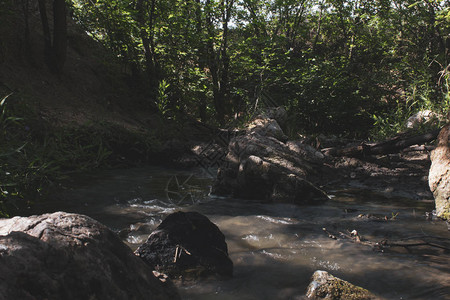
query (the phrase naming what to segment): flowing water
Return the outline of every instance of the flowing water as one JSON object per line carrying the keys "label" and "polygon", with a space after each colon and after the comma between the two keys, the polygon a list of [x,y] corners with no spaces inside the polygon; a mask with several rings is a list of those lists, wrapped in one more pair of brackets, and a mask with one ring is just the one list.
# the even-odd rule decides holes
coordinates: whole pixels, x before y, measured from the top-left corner
{"label": "flowing water", "polygon": [[[425,219],[425,213],[433,209],[433,201],[390,198],[361,190],[339,189],[330,192],[331,198],[326,204],[318,206],[298,206],[286,204],[267,204],[251,201],[208,197],[208,193],[212,178],[198,170],[189,171],[147,167],[138,169],[110,171],[92,174],[74,179],[66,185],[73,187],[56,193],[51,200],[40,203],[35,213],[51,212],[60,210],[85,214],[94,218],[111,228],[133,249],[137,248],[166,215],[176,211],[197,211],[206,215],[219,227],[226,237],[230,256],[234,264],[234,277],[227,280],[206,280],[198,282],[176,282],[183,299],[304,299],[304,295],[311,276],[315,270],[325,270],[336,276],[368,289],[384,299],[450,299],[450,251],[436,247],[424,246],[387,248],[382,251],[374,250],[373,244],[383,240],[398,242],[402,239],[418,236],[433,236],[431,243],[449,246],[450,235],[444,222]],[[332,239],[329,234],[339,236],[339,231],[349,236],[354,229],[363,242],[359,243],[351,239]],[[406,243],[414,239],[400,241]]]}

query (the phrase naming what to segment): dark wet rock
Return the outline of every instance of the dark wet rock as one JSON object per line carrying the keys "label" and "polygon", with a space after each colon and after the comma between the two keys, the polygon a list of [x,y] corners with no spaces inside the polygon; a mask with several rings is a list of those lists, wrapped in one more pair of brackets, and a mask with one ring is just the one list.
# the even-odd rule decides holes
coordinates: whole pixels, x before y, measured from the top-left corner
{"label": "dark wet rock", "polygon": [[323,154],[314,150],[311,146],[303,145],[298,142],[290,142],[284,143],[285,135],[274,119],[256,119],[250,126],[246,134],[236,137],[230,141],[226,158],[226,163],[218,171],[217,178],[212,189],[212,194],[221,195],[230,195],[241,198],[301,204],[307,204],[318,203],[328,199],[327,195],[313,184],[309,179],[313,174],[318,174],[323,162]]}
{"label": "dark wet rock", "polygon": [[327,272],[318,270],[313,274],[311,282],[308,287],[306,295],[308,299],[324,299],[337,300],[341,299],[352,300],[360,300],[379,299],[367,290],[360,287],[354,285],[348,282],[333,276]]}
{"label": "dark wet rock", "polygon": [[225,237],[216,225],[211,222],[206,216],[196,212],[176,212],[166,217],[163,221],[151,234],[146,242],[137,249],[135,253],[147,262],[151,267],[160,272],[166,273],[171,277],[195,278],[213,275],[232,276],[233,268],[233,264],[228,255],[227,245],[225,241]]}
{"label": "dark wet rock", "polygon": [[438,145],[431,153],[430,157],[432,162],[429,173],[429,185],[435,199],[436,211],[437,216],[450,221],[450,124],[447,124],[440,132],[438,139]]}
{"label": "dark wet rock", "polygon": [[111,231],[107,227],[88,217],[80,215],[58,212],[57,213],[27,217],[18,217],[0,220],[0,299],[180,299],[177,291],[171,282],[156,277],[153,273],[152,269],[139,258]]}

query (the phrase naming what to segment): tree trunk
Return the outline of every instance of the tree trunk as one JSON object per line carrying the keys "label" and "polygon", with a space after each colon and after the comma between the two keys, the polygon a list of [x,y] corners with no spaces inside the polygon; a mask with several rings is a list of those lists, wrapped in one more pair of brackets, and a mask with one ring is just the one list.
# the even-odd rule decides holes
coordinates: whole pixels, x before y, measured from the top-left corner
{"label": "tree trunk", "polygon": [[218,60],[216,53],[214,49],[214,43],[212,38],[215,34],[214,33],[214,26],[210,10],[211,1],[207,0],[205,4],[206,16],[206,26],[208,35],[206,45],[207,58],[208,64],[212,79],[213,92],[214,106],[216,111],[217,117],[219,124],[224,124],[225,111],[224,109],[223,100],[221,96],[221,91]]}
{"label": "tree trunk", "polygon": [[38,0],[40,15],[43,28],[44,42],[44,49],[45,61],[51,71],[55,73],[61,74],[66,59],[67,39],[66,5],[65,0],[54,0],[53,5],[53,43],[52,41],[47,12],[46,0]]}
{"label": "tree trunk", "polygon": [[[198,41],[198,49],[200,49],[198,58],[197,58],[199,69],[203,71],[206,68],[205,61],[202,56],[206,56],[207,51],[207,47],[203,41],[202,37],[203,35],[202,15],[201,4],[201,0],[194,0],[196,21],[196,33],[199,38],[195,41]],[[203,123],[207,122],[207,98],[205,92],[200,92],[198,96],[199,101],[198,108],[198,112],[200,119]]]}
{"label": "tree trunk", "polygon": [[223,6],[222,21],[223,28],[221,53],[220,58],[221,71],[220,86],[220,100],[222,103],[224,114],[231,115],[231,106],[229,100],[229,71],[230,59],[227,52],[228,48],[228,32],[229,34],[228,24],[231,17],[231,9],[235,0],[226,0]]}
{"label": "tree trunk", "polygon": [[316,33],[312,47],[312,52],[315,53],[321,30],[322,16],[324,8],[324,4],[322,1],[320,4],[320,10],[318,22],[317,26]]}
{"label": "tree trunk", "polygon": [[65,0],[55,0],[53,4],[54,19],[53,40],[54,67],[56,72],[60,75],[62,73],[64,64],[66,59],[67,41],[67,30],[66,9],[66,5]]}
{"label": "tree trunk", "polygon": [[33,57],[32,52],[33,48],[31,44],[30,37],[29,15],[29,0],[22,0],[22,8],[24,16],[24,25],[25,23],[24,33],[25,49],[24,49],[26,57],[26,58],[30,64],[34,65]]}
{"label": "tree trunk", "polygon": [[45,61],[47,65],[51,68],[52,64],[52,46],[50,30],[48,21],[46,4],[46,0],[38,0],[39,8],[40,15],[43,28],[44,44],[44,51]]}
{"label": "tree trunk", "polygon": [[[158,78],[157,74],[156,61],[154,52],[153,37],[153,28],[155,8],[155,0],[151,0],[150,7],[149,15],[147,17],[145,8],[148,4],[148,0],[138,0],[136,4],[136,9],[138,13],[137,17],[137,21],[140,27],[140,35],[144,50],[146,70],[149,80],[150,86],[155,87],[157,86]],[[147,21],[150,34],[148,34],[146,29],[147,25]]]}

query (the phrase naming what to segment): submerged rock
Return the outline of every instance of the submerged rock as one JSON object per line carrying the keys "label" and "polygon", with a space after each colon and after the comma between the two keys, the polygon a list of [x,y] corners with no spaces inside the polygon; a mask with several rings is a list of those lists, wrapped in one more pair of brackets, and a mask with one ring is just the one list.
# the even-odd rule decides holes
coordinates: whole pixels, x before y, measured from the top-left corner
{"label": "submerged rock", "polygon": [[180,299],[175,287],[168,281],[163,282],[154,275],[152,270],[140,259],[111,231],[105,226],[86,216],[61,212],[28,217],[15,217],[11,219],[0,219],[0,299]]}
{"label": "submerged rock", "polygon": [[431,153],[430,157],[432,162],[429,173],[429,185],[435,199],[436,211],[437,216],[450,221],[450,124],[447,124],[440,132],[438,136],[438,145]]}
{"label": "submerged rock", "polygon": [[313,274],[311,283],[309,284],[306,295],[308,299],[324,299],[337,300],[342,299],[351,300],[360,300],[379,299],[367,290],[360,287],[354,285],[348,282],[333,276],[327,272],[318,270]]}
{"label": "submerged rock", "polygon": [[147,241],[134,252],[147,262],[151,267],[160,272],[166,273],[173,278],[177,277],[190,278],[204,277],[211,275],[232,276],[233,270],[233,264],[228,255],[227,245],[225,241],[225,237],[216,225],[211,222],[206,216],[196,212],[176,212],[166,217],[163,221],[150,235]]}
{"label": "submerged rock", "polygon": [[226,163],[218,171],[216,180],[212,188],[212,194],[221,195],[230,195],[241,198],[263,200],[274,202],[283,202],[301,204],[314,204],[329,199],[325,193],[310,182],[309,177],[317,173],[322,164],[324,156],[309,146],[296,142],[286,142],[286,137],[276,120],[258,118],[250,124],[247,133],[236,137],[230,141],[226,158]]}

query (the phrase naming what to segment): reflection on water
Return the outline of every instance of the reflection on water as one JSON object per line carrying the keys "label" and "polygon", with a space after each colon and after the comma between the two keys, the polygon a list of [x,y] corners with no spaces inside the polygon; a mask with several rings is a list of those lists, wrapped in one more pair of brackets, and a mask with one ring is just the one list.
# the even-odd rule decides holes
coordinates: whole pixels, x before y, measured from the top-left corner
{"label": "reflection on water", "polygon": [[165,216],[178,210],[199,212],[208,216],[225,234],[230,256],[234,263],[234,278],[222,281],[206,280],[199,283],[187,282],[176,282],[184,299],[302,299],[312,273],[319,269],[366,288],[385,299],[450,299],[450,253],[445,249],[425,247],[391,247],[382,252],[373,250],[372,246],[341,239],[331,239],[324,233],[323,228],[335,233],[356,231],[367,241],[375,243],[384,240],[395,241],[414,236],[433,236],[436,242],[449,247],[449,231],[442,221],[426,221],[425,212],[433,209],[433,201],[388,198],[358,190],[332,191],[334,197],[324,205],[303,207],[286,204],[267,204],[236,199],[210,198],[208,192],[212,179],[198,171],[185,171],[156,168],[146,168],[98,173],[84,176],[69,183],[72,188],[58,192],[49,200],[40,204],[35,213],[51,212],[61,210],[89,215],[113,229],[132,249],[136,249]]}

